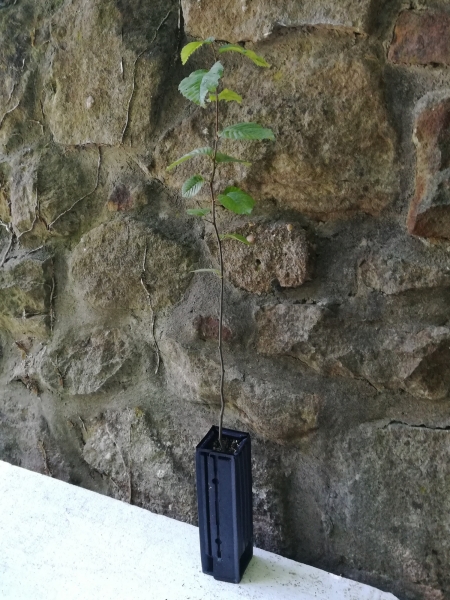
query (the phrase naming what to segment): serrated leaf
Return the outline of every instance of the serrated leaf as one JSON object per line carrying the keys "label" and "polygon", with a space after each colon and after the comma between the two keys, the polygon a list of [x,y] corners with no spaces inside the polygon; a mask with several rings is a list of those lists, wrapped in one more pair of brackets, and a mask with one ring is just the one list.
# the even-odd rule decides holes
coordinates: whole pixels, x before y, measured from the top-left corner
{"label": "serrated leaf", "polygon": [[230,52],[236,52],[241,54],[245,56],[251,60],[255,64],[260,67],[270,67],[270,65],[266,62],[264,58],[254,52],[236,44],[227,44],[219,48],[219,53]]}
{"label": "serrated leaf", "polygon": [[202,107],[206,106],[205,105],[205,100],[208,92],[213,92],[218,88],[219,81],[223,74],[223,66],[218,60],[211,68],[202,78],[200,85],[199,98],[199,102]]}
{"label": "serrated leaf", "polygon": [[219,194],[218,199],[223,206],[236,214],[251,214],[255,203],[254,199],[248,194],[239,188],[231,186],[224,190],[223,194]]}
{"label": "serrated leaf", "polygon": [[245,161],[228,155],[223,153],[217,152],[216,155],[216,162],[219,163],[238,163],[242,164],[246,166],[250,166],[252,162]]}
{"label": "serrated leaf", "polygon": [[171,170],[182,163],[198,155],[206,155],[211,156],[213,155],[213,151],[211,147],[204,147],[198,148],[193,150],[185,155],[181,157],[169,165],[166,169],[167,171]]}
{"label": "serrated leaf", "polygon": [[221,278],[221,274],[219,270],[217,269],[207,268],[203,268],[201,269],[197,269],[189,272],[195,273],[204,272],[209,272],[213,273],[219,277],[220,278]]}
{"label": "serrated leaf", "polygon": [[191,101],[200,106],[200,89],[203,78],[208,71],[203,69],[192,72],[188,77],[187,77],[182,80],[179,85],[178,89],[182,95]]}
{"label": "serrated leaf", "polygon": [[274,141],[275,137],[272,130],[264,127],[256,123],[248,122],[250,123],[236,123],[225,128],[219,135],[224,139],[243,140],[262,140],[266,139]]}
{"label": "serrated leaf", "polygon": [[201,47],[205,44],[209,44],[213,42],[215,38],[211,37],[205,40],[192,42],[188,43],[181,51],[181,59],[183,66],[189,58],[197,49]]}
{"label": "serrated leaf", "polygon": [[[228,89],[229,88],[225,88],[222,92],[219,93],[219,101],[235,101],[239,103],[239,105],[242,101],[242,97],[240,95],[233,91]],[[215,102],[217,98],[217,94],[212,94],[208,97],[210,102]]]}
{"label": "serrated leaf", "polygon": [[189,198],[193,197],[198,194],[204,183],[205,179],[200,175],[194,175],[184,182],[182,189],[182,197]]}
{"label": "serrated leaf", "polygon": [[229,233],[227,234],[223,234],[219,237],[223,240],[226,239],[233,239],[243,243],[247,245],[251,245],[251,241],[250,243],[246,238],[240,234],[233,233]]}
{"label": "serrated leaf", "polygon": [[186,211],[188,215],[202,217],[210,213],[210,209],[187,209]]}
{"label": "serrated leaf", "polygon": [[217,88],[219,81],[223,74],[223,65],[218,61],[213,65],[209,71],[203,69],[195,71],[181,81],[178,87],[181,94],[188,99],[198,105],[205,107],[205,100],[208,92],[214,92]]}

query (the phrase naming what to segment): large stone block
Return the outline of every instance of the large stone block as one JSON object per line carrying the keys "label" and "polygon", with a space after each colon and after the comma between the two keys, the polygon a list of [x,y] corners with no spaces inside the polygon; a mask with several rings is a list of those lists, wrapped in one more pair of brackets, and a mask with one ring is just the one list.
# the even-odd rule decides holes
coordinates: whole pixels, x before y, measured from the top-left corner
{"label": "large stone block", "polygon": [[37,206],[38,200],[36,184],[36,173],[38,158],[37,156],[32,156],[25,158],[19,157],[12,161],[9,185],[10,194],[9,199],[9,203],[10,219],[17,236],[23,232],[27,231],[31,228],[36,216]]}
{"label": "large stone block", "polygon": [[227,0],[219,5],[208,0],[181,0],[186,30],[190,36],[205,38],[212,36],[232,42],[262,40],[279,27],[297,27],[303,25],[325,25],[364,31],[367,25],[370,8],[370,1],[345,0],[338,3],[327,0],[308,0],[301,2],[294,0],[284,0],[276,2],[268,0]]}
{"label": "large stone block", "polygon": [[1,459],[27,469],[67,480],[67,469],[61,456],[61,448],[53,436],[48,421],[45,417],[41,402],[39,402],[34,394],[30,394],[21,384],[14,384],[20,387],[20,392],[15,395],[3,392],[0,398],[0,453]]}
{"label": "large stone block", "polygon": [[393,39],[389,51],[388,57],[392,62],[415,65],[438,64],[450,65],[450,15],[448,11],[437,10],[409,11],[401,12],[395,26]]}
{"label": "large stone block", "polygon": [[104,329],[94,328],[91,332],[80,339],[79,331],[66,331],[64,339],[43,353],[38,360],[40,376],[49,387],[60,392],[66,390],[72,395],[92,394],[100,390],[110,378],[117,373],[131,354],[131,345],[126,336],[119,329]]}
{"label": "large stone block", "polygon": [[100,159],[99,150],[95,148],[72,148],[63,150],[59,145],[48,145],[39,155],[36,171],[36,196],[35,201],[39,201],[40,216],[46,224],[57,230],[61,231],[61,214],[65,217],[64,221],[65,225],[74,214],[77,227],[82,220],[83,216],[87,212],[86,206],[92,200],[91,195],[97,190],[99,177]]}
{"label": "large stone block", "polygon": [[[190,272],[194,258],[192,249],[170,240],[135,221],[118,219],[98,226],[83,237],[71,256],[71,272],[74,283],[82,297],[96,308],[119,311],[127,311],[131,309],[147,309],[149,293],[152,308],[156,310],[179,301],[192,276]],[[145,274],[142,270],[145,256]],[[145,289],[141,282],[141,276],[145,285]]]}
{"label": "large stone block", "polygon": [[[172,29],[176,26],[177,14],[173,9],[166,22],[157,30],[170,9],[175,7],[176,2],[132,2],[127,4],[106,0],[94,4],[78,0],[73,3],[64,5],[53,19],[48,51],[49,67],[46,73],[44,111],[56,142],[69,145],[98,144],[112,145],[121,143],[127,133],[130,142],[145,144],[154,123],[161,83],[165,75],[163,61],[175,47],[176,39]],[[141,66],[144,62],[146,67],[139,77],[140,84],[136,85],[136,72]]]}
{"label": "large stone block", "polygon": [[82,432],[83,441],[82,456],[92,469],[102,474],[109,481],[109,494],[118,499],[132,503],[158,513],[192,522],[195,511],[195,503],[194,478],[190,461],[182,455],[181,449],[172,448],[173,431],[158,432],[152,425],[150,415],[140,408],[136,407],[120,411],[109,410],[101,415],[86,422]]}
{"label": "large stone block", "polygon": [[300,286],[312,277],[312,266],[311,249],[304,230],[300,227],[284,223],[276,222],[274,223],[259,223],[235,228],[233,232],[246,236],[252,235],[254,241],[251,246],[244,245],[240,242],[233,240],[226,240],[223,244],[223,257],[226,274],[235,285],[250,292],[260,294],[270,292],[274,283],[284,288],[291,288]]}
{"label": "large stone block", "polygon": [[14,335],[29,334],[42,336],[46,334],[49,321],[52,270],[51,261],[42,261],[31,258],[25,258],[21,260],[16,259],[8,261],[0,271],[0,326],[9,331]]}
{"label": "large stone block", "polygon": [[[323,400],[320,393],[315,393],[311,385],[304,389],[299,375],[290,373],[268,364],[264,366],[247,363],[239,363],[237,357],[226,356],[227,364],[225,375],[225,394],[227,410],[227,419],[238,419],[266,439],[283,444],[298,445],[303,439],[317,430]],[[169,389],[182,401],[198,402],[216,407],[220,405],[219,387],[220,373],[217,352],[212,353],[211,349],[187,347],[183,346],[176,339],[164,338],[159,342]]]}
{"label": "large stone block", "polygon": [[416,146],[417,158],[415,188],[415,193],[410,206],[407,223],[410,233],[424,237],[450,239],[450,114],[450,98],[444,93],[426,95],[419,103],[416,110],[417,115],[415,120],[413,140]]}
{"label": "large stone block", "polygon": [[349,322],[342,320],[325,308],[312,305],[279,305],[259,310],[256,316],[257,329],[257,349],[260,354],[275,356],[294,356],[313,369],[325,375],[364,379],[378,389],[403,389],[418,398],[434,401],[444,400],[450,398],[450,386],[449,349],[450,331],[448,327],[422,326],[415,324],[396,327],[367,322],[364,318],[355,317]]}
{"label": "large stone block", "polygon": [[0,22],[0,121],[2,125],[9,111],[13,109],[21,99],[23,94],[23,87],[21,83],[24,73],[24,68],[29,59],[32,50],[30,33],[36,18],[36,6],[38,2],[25,1],[17,5],[4,6],[2,2]]}
{"label": "large stone block", "polygon": [[[220,181],[223,186],[237,180],[255,195],[256,200],[269,200],[279,208],[292,209],[317,218],[328,219],[360,211],[377,215],[394,200],[398,185],[395,161],[396,136],[389,122],[385,103],[378,50],[364,39],[357,40],[328,31],[303,32],[295,31],[255,47],[273,66],[270,70],[260,69],[241,58],[223,58],[225,65],[225,85],[244,95],[242,107],[227,106],[220,115],[222,124],[244,121],[255,121],[274,128],[276,142],[246,144],[228,143],[222,146],[226,152],[253,161],[251,167],[229,167],[220,169]],[[195,111],[193,115],[165,134],[158,145],[155,155],[155,171],[172,187],[178,188],[194,172],[208,173],[206,163],[189,161],[168,174],[164,171],[168,164],[193,148],[211,144],[211,119],[203,112]],[[234,71],[230,68],[239,65]]]}
{"label": "large stone block", "polygon": [[358,267],[358,280],[369,288],[387,295],[398,294],[410,290],[427,289],[445,287],[450,287],[450,271],[428,263],[423,260],[417,260],[400,257],[397,253],[381,253],[368,256]]}
{"label": "large stone block", "polygon": [[450,480],[448,470],[450,454],[448,423],[432,426],[420,421],[410,424],[394,421],[387,424],[364,424],[352,431],[341,444],[333,440],[332,454],[333,459],[330,501],[332,520],[330,544],[341,574],[378,573],[394,581],[405,598],[445,600],[450,592],[450,578],[447,566],[450,560],[450,545],[447,532],[450,526]]}
{"label": "large stone block", "polygon": [[289,354],[293,352],[296,344],[308,341],[310,333],[323,317],[324,311],[321,307],[314,305],[288,305],[278,304],[278,305],[266,307],[260,310],[256,315],[256,320],[258,328],[257,349],[261,354],[271,355],[284,354]]}

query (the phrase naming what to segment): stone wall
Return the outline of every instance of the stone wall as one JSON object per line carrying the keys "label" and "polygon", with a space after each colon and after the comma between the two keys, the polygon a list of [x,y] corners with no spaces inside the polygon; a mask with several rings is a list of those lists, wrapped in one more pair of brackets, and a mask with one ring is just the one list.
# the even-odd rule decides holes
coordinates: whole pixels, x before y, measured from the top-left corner
{"label": "stone wall", "polygon": [[274,129],[277,141],[230,149],[254,156],[252,166],[224,169],[223,182],[241,181],[258,201],[252,220],[220,216],[221,230],[253,234],[256,243],[249,249],[227,241],[225,338],[227,425],[251,431],[254,437],[254,494],[256,543],[264,548],[390,590],[401,599],[445,600],[450,597],[450,11],[448,2],[384,0],[221,0],[106,0],[6,0],[0,3],[0,458],[188,522],[196,522],[192,449],[218,417],[217,282],[213,275],[193,274],[192,269],[216,265],[210,226],[186,215],[179,188],[190,167],[166,173],[167,164],[197,145],[205,146],[210,132],[203,111],[187,103],[176,90],[180,79],[193,69],[211,65],[208,49],[200,49],[184,69],[178,52],[187,39],[212,35],[257,50],[272,66],[264,71],[236,56],[223,55],[228,85],[245,96],[242,107],[223,107],[222,121],[254,120]]}

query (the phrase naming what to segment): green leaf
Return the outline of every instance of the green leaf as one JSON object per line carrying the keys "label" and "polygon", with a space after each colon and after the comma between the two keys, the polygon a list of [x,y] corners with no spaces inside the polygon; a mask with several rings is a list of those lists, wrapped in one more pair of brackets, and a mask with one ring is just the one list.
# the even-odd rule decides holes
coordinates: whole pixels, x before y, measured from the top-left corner
{"label": "green leaf", "polygon": [[182,196],[185,198],[190,198],[195,196],[200,190],[204,184],[205,180],[201,175],[194,175],[184,182],[182,189]]}
{"label": "green leaf", "polygon": [[209,272],[213,273],[219,277],[220,278],[221,278],[221,274],[219,270],[217,269],[207,268],[203,268],[201,269],[197,269],[189,272],[195,273],[204,272]]}
{"label": "green leaf", "polygon": [[[235,101],[239,103],[243,102],[242,101],[242,97],[240,95],[233,91],[226,88],[219,94],[219,101],[223,100],[228,102],[231,101]],[[217,94],[212,94],[208,97],[210,102],[215,102],[217,98]]]}
{"label": "green leaf", "polygon": [[258,55],[254,52],[236,44],[227,44],[219,48],[219,53],[230,52],[230,51],[235,52],[242,54],[254,62],[257,66],[264,67],[270,67],[270,65],[266,62],[264,58]]}
{"label": "green leaf", "polygon": [[208,71],[203,69],[192,72],[188,77],[187,77],[182,80],[179,85],[178,89],[182,95],[188,99],[198,105],[200,105],[200,88],[203,78]]}
{"label": "green leaf", "polygon": [[205,44],[209,44],[214,42],[214,38],[210,37],[205,40],[192,42],[183,47],[181,51],[181,61],[184,66],[189,58],[197,49],[201,47]]}
{"label": "green leaf", "polygon": [[211,68],[202,78],[200,85],[199,100],[200,105],[203,107],[205,106],[205,100],[208,92],[213,92],[218,88],[219,81],[223,74],[223,66],[218,60]]}
{"label": "green leaf", "polygon": [[202,217],[209,213],[210,213],[210,209],[187,209],[186,211],[188,215]]}
{"label": "green leaf", "polygon": [[266,139],[271,140],[276,140],[272,130],[267,128],[263,128],[260,124],[249,122],[251,123],[239,123],[228,126],[219,134],[221,138],[239,140],[262,140]]}
{"label": "green leaf", "polygon": [[251,214],[255,203],[251,196],[239,188],[231,186],[225,189],[223,194],[219,194],[218,199],[223,206],[236,214]]}
{"label": "green leaf", "polygon": [[187,154],[181,157],[167,167],[166,170],[169,171],[184,162],[198,155],[205,155],[212,156],[213,152],[212,148],[208,147],[198,148],[193,150]]}
{"label": "green leaf", "polygon": [[223,234],[219,237],[223,240],[226,239],[233,239],[241,242],[247,245],[251,245],[251,241],[250,243],[245,237],[240,234],[232,233],[228,233],[230,234]]}
{"label": "green leaf", "polygon": [[223,65],[218,61],[213,65],[209,71],[203,69],[195,71],[181,81],[178,87],[181,94],[188,99],[198,105],[205,107],[205,100],[208,92],[214,92],[217,88],[219,81],[223,74]]}
{"label": "green leaf", "polygon": [[216,162],[219,163],[240,163],[246,166],[250,166],[252,162],[245,161],[228,155],[223,153],[217,152],[216,155]]}

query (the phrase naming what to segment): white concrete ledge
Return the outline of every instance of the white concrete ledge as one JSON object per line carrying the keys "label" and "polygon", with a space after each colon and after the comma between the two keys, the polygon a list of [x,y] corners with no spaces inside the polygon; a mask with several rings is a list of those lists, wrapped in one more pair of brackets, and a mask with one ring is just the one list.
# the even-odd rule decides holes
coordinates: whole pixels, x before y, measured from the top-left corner
{"label": "white concrete ledge", "polygon": [[0,598],[6,600],[295,600],[396,600],[392,595],[258,549],[240,585],[218,582],[201,572],[197,528],[65,483],[0,461]]}

